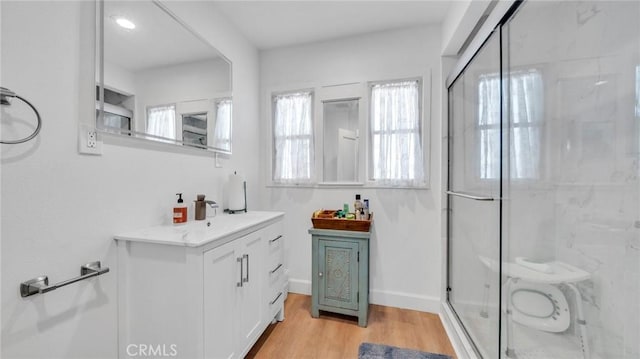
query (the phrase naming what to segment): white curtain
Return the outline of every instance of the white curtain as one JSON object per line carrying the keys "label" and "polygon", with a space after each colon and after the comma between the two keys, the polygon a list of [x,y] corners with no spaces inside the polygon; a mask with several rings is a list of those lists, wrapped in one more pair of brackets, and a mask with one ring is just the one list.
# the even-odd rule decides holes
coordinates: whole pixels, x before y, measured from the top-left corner
{"label": "white curtain", "polygon": [[164,106],[148,107],[147,112],[147,120],[146,133],[156,136],[172,139],[176,139],[176,114],[175,105],[166,105]]}
{"label": "white curtain", "polygon": [[377,183],[392,186],[415,186],[424,185],[425,180],[421,130],[420,111],[420,94],[418,81],[405,81],[403,82],[389,83],[373,85],[371,91],[370,137],[371,141],[371,169],[370,178]]}
{"label": "white curtain", "polygon": [[636,68],[636,108],[635,106],[636,112],[636,117],[640,118],[640,66],[639,64]]}
{"label": "white curtain", "polygon": [[311,182],[314,155],[313,150],[312,109],[312,95],[309,91],[279,95],[274,97],[274,148],[273,181],[280,183],[306,183]]}
{"label": "white curtain", "polygon": [[232,99],[225,99],[217,102],[216,117],[215,130],[214,128],[213,147],[217,148],[231,150],[231,123],[232,103]]}
{"label": "white curtain", "polygon": [[[509,152],[509,165],[510,179],[536,179],[540,177],[541,148],[541,124],[543,117],[543,86],[541,74],[536,70],[522,72],[516,72],[509,74],[509,86],[505,89],[510,102],[509,125],[510,131]],[[480,179],[500,179],[499,167],[500,157],[500,79],[498,75],[480,75],[479,88],[478,115],[478,123],[480,131]]]}

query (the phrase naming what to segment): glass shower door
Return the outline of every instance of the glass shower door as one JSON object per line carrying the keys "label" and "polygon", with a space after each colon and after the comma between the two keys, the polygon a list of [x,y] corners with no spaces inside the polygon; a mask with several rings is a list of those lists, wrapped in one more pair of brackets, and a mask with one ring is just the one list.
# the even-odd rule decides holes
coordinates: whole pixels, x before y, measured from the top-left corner
{"label": "glass shower door", "polygon": [[449,255],[448,286],[448,300],[459,320],[481,356],[496,359],[499,355],[500,297],[500,205],[501,138],[500,63],[499,34],[494,32],[463,72],[449,88],[449,171],[448,196],[448,251]]}
{"label": "glass shower door", "polygon": [[509,169],[504,171],[503,195],[507,199],[503,206],[504,302],[507,310],[503,320],[503,352],[519,358],[553,358],[590,359],[603,358],[640,359],[640,190],[640,1],[526,1],[503,27],[503,54],[505,93],[509,108],[504,113],[504,122],[508,124]]}

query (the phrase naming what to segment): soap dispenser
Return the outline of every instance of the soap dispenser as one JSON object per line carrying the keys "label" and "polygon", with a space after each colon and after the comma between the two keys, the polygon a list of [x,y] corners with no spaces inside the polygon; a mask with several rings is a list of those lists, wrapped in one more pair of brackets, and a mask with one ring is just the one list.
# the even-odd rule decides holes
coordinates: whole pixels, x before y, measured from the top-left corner
{"label": "soap dispenser", "polygon": [[173,210],[173,223],[175,224],[179,224],[186,223],[187,221],[187,207],[184,203],[183,199],[182,198],[182,193],[177,193],[178,198],[177,203],[174,207]]}

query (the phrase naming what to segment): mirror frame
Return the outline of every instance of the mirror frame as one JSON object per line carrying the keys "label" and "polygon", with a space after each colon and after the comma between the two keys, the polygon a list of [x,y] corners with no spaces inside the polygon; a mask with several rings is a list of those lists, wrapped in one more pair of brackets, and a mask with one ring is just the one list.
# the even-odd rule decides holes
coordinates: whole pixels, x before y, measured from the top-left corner
{"label": "mirror frame", "polygon": [[[205,153],[231,155],[233,147],[233,131],[234,113],[232,105],[229,133],[230,142],[229,149],[210,146],[205,146],[199,147],[186,143],[181,139],[174,139],[157,136],[133,130],[124,131],[121,133],[116,133],[100,127],[97,123],[102,123],[104,112],[104,92],[105,88],[104,75],[105,64],[104,57],[104,35],[105,31],[104,16],[104,5],[106,0],[96,0],[95,15],[96,19],[95,30],[95,69],[94,78],[97,77],[94,88],[98,89],[100,99],[96,101],[94,94],[95,109],[99,111],[97,116],[93,116],[93,126],[88,126],[95,129],[96,132],[120,138],[129,138],[139,141],[144,141],[145,144],[151,144],[164,146],[168,145],[172,148],[182,148],[197,151],[198,154],[207,154]],[[228,63],[229,67],[229,79],[230,89],[227,97],[233,99],[233,62],[223,54],[201,35],[158,0],[147,0],[164,12],[181,26],[188,32],[219,55],[221,59]],[[206,100],[216,100],[215,96]]]}

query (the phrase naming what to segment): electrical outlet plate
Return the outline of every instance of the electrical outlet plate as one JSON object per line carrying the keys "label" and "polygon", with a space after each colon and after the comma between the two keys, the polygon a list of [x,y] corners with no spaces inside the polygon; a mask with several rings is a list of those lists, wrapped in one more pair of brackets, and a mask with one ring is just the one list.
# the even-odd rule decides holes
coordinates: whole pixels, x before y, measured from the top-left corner
{"label": "electrical outlet plate", "polygon": [[94,155],[102,155],[102,142],[96,129],[92,127],[80,124],[78,131],[78,149],[79,153],[83,154]]}

